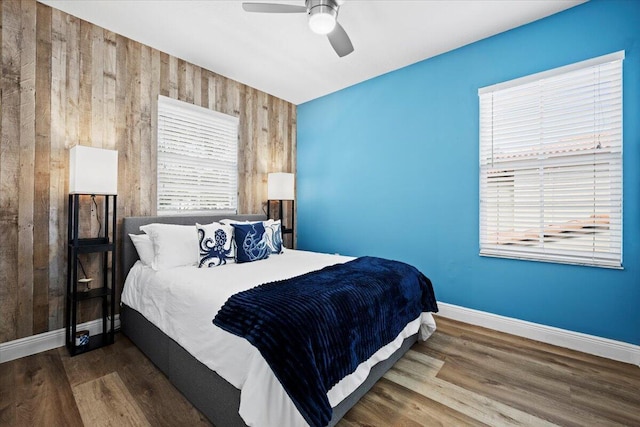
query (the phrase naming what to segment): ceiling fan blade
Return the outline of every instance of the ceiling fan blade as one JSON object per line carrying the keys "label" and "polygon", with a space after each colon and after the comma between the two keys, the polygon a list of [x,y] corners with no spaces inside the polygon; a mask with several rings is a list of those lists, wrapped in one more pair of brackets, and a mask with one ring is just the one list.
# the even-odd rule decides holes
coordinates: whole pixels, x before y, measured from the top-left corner
{"label": "ceiling fan blade", "polygon": [[331,45],[339,57],[343,57],[351,53],[354,49],[349,37],[344,29],[337,21],[334,30],[330,33],[327,36]]}
{"label": "ceiling fan blade", "polygon": [[243,9],[248,12],[271,13],[307,13],[307,9],[306,6],[300,6],[283,4],[263,3],[246,3],[246,2],[242,4]]}

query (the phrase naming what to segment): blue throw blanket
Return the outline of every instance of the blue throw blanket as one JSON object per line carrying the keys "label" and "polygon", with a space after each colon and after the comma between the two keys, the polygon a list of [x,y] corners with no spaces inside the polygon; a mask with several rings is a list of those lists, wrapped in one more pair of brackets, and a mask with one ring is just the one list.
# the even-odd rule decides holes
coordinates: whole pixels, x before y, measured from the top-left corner
{"label": "blue throw blanket", "polygon": [[332,417],[332,410],[326,393],[344,377],[354,371],[358,365],[372,356],[376,351],[396,338],[408,323],[416,319],[421,313],[438,311],[430,280],[412,266],[400,262],[371,257],[363,257],[343,264],[339,264],[283,281],[268,283],[234,295],[227,301],[213,320],[214,324],[251,342],[260,352],[306,421],[312,426],[326,426]]}

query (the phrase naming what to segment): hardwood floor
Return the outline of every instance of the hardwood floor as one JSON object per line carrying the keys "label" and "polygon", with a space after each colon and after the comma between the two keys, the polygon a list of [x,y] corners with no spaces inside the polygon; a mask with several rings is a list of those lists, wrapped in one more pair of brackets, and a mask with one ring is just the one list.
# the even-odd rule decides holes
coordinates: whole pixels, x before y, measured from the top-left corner
{"label": "hardwood floor", "polygon": [[[459,426],[463,425],[514,426],[640,426],[640,368],[438,317],[438,331],[426,342],[416,344],[339,423],[340,427],[363,426]],[[71,358],[63,347],[0,365],[0,426],[211,426],[209,422],[189,403],[127,338],[118,333],[115,345]]]}

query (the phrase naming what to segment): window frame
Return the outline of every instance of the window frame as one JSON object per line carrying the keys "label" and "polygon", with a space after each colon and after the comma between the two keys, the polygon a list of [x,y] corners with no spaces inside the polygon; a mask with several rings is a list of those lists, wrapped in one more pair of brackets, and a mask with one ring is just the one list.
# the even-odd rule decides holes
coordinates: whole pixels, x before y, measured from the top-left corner
{"label": "window frame", "polygon": [[157,173],[156,180],[157,186],[156,209],[157,215],[198,214],[236,214],[238,209],[238,188],[239,118],[165,96],[159,94],[157,113],[157,136],[156,157]]}
{"label": "window frame", "polygon": [[[622,269],[622,119],[623,51],[598,57],[479,89],[479,255],[486,256]],[[581,191],[582,187],[563,177],[585,178],[583,185],[588,186],[588,168],[593,168],[593,206],[591,215],[587,218],[580,216],[588,211],[584,201],[572,203],[568,197]],[[585,102],[585,112],[569,107],[571,99],[551,105],[553,97],[540,94],[563,94],[569,86],[594,98],[593,106]],[[592,125],[594,130],[577,137],[568,116],[584,118],[593,113]],[[595,87],[573,77],[589,74],[592,70],[597,77]],[[544,124],[552,118],[565,127],[552,128],[559,132],[557,138]],[[612,79],[601,78],[600,70],[610,66]],[[603,94],[610,89],[618,98],[609,99],[600,94],[601,87]],[[552,196],[551,190],[564,185],[565,189]],[[536,127],[540,128],[538,136],[530,130]],[[598,116],[586,108],[598,110]],[[553,111],[559,104],[565,108]],[[573,184],[579,189],[566,189]],[[538,222],[529,229],[525,226]],[[606,141],[600,145],[600,136]],[[582,194],[576,198],[588,197]]]}

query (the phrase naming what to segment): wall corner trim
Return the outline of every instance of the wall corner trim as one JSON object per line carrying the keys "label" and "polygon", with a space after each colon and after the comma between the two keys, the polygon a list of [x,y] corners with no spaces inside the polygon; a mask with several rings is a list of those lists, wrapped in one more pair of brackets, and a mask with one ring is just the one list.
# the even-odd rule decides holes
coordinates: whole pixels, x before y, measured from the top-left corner
{"label": "wall corner trim", "polygon": [[[3,343],[0,343],[0,363],[6,362],[56,348],[61,347],[65,345],[65,328],[47,332]],[[97,334],[102,332],[102,318],[77,325],[77,330],[88,329],[91,335]],[[119,315],[115,315],[114,321],[116,332],[120,327]]]}
{"label": "wall corner trim", "polygon": [[438,302],[439,311],[438,315],[455,320],[499,331],[582,352],[640,366],[640,346],[614,340],[544,325],[489,313],[442,302]]}

